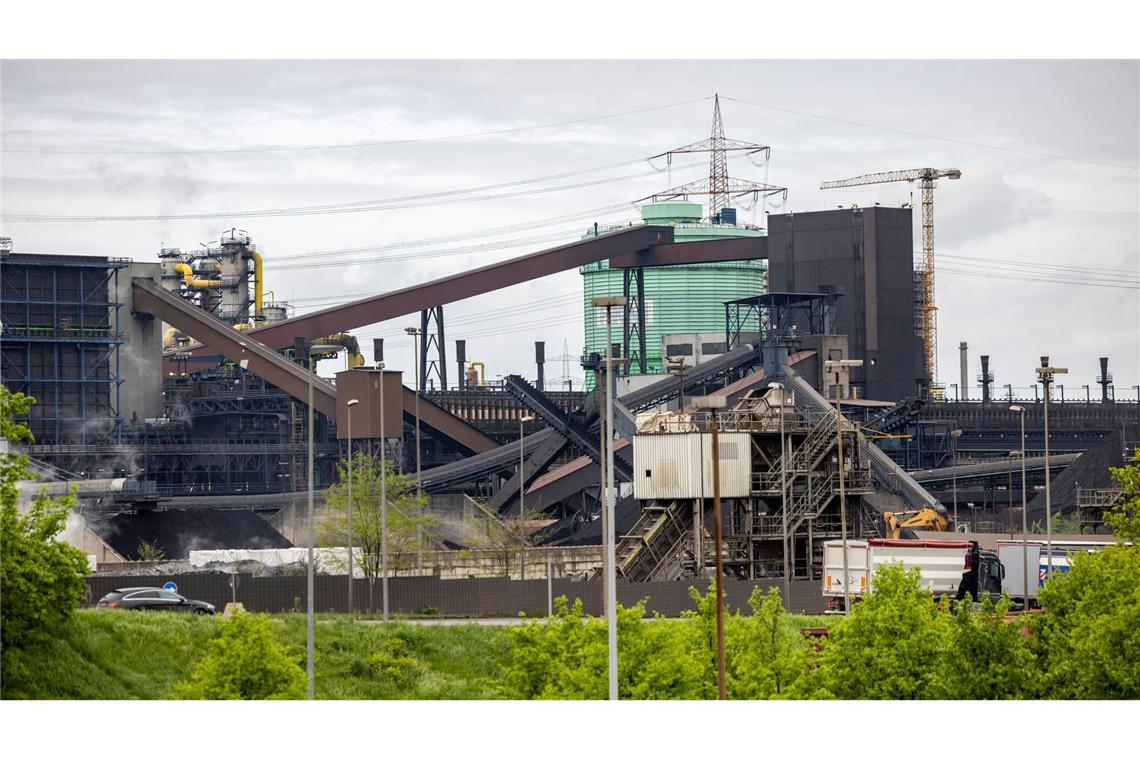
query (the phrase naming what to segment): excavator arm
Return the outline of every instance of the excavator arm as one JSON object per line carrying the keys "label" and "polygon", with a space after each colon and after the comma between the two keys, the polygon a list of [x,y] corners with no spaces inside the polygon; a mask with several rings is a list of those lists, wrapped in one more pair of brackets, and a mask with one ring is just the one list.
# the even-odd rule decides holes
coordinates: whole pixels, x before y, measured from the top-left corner
{"label": "excavator arm", "polygon": [[883,513],[886,530],[886,539],[899,539],[903,530],[910,529],[923,529],[937,531],[945,531],[950,526],[946,517],[930,507],[924,507],[918,510],[897,513],[889,512]]}

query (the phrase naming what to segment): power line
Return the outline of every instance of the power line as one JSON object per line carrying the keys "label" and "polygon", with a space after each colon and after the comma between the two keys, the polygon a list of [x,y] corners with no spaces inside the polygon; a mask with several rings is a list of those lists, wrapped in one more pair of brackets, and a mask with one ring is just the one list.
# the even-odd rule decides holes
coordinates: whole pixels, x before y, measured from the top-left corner
{"label": "power line", "polygon": [[1012,272],[967,270],[944,267],[939,271],[952,275],[978,277],[993,279],[1005,279],[1026,282],[1054,283],[1069,286],[1103,287],[1107,288],[1133,290],[1140,290],[1140,284],[1125,284],[1084,280],[1071,278],[1053,277],[1037,277]]}
{"label": "power line", "polygon": [[399,249],[454,242],[481,237],[491,237],[512,232],[525,230],[596,217],[631,207],[633,203],[622,203],[521,223],[430,238],[422,238],[404,241],[375,244],[366,246],[291,254],[273,255],[273,261],[290,260],[310,257],[360,253]]}
{"label": "power line", "polygon": [[668,109],[709,100],[711,95],[688,100],[613,113],[555,122],[435,137],[405,138],[342,144],[318,144],[291,146],[259,146],[243,148],[162,150],[66,150],[22,148],[18,149],[4,148],[1,152],[17,154],[93,155],[205,155],[280,152],[290,152],[353,149],[468,139],[566,126]]}
{"label": "power line", "polygon": [[986,149],[1017,153],[1060,160],[1127,169],[1135,171],[1140,167],[1112,162],[1101,161],[990,144],[956,138],[946,137],[861,122],[783,107],[725,96],[726,100],[768,109],[839,123],[946,142],[967,145]]}
{"label": "power line", "polygon": [[976,257],[948,254],[940,254],[937,258],[986,263],[1003,263],[1045,269],[1053,269],[1065,272],[1081,271],[1086,272],[1097,272],[1118,275],[1133,276],[1138,274],[1138,270],[1119,269],[1079,266],[1050,264],[1042,262],[1028,262],[1009,259],[1001,259]]}
{"label": "power line", "polygon": [[[42,223],[83,222],[118,222],[192,220],[219,218],[229,219],[259,217],[287,217],[382,211],[511,198],[614,183],[658,174],[662,170],[652,169],[648,171],[556,186],[489,195],[448,198],[440,198],[438,193],[425,200],[426,196],[420,196],[418,201],[403,203],[373,201],[347,207],[299,207],[291,209],[263,210],[257,211],[159,215],[35,215],[6,213],[0,215],[0,220],[8,222]],[[677,168],[686,169],[702,165],[694,162]],[[452,194],[461,194],[470,191],[448,191]]]}

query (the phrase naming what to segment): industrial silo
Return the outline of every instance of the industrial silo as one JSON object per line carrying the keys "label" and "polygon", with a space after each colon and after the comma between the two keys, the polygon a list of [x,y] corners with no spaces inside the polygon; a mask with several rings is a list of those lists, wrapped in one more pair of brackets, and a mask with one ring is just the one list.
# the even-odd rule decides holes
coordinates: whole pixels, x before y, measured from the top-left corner
{"label": "industrial silo", "polygon": [[[766,262],[759,260],[647,268],[644,272],[646,327],[646,369],[648,374],[663,373],[662,336],[698,333],[718,333],[723,337],[725,329],[725,301],[763,294],[766,289]],[[763,230],[733,223],[722,224],[702,222],[703,210],[699,203],[668,201],[647,204],[641,207],[642,218],[647,224],[673,226],[675,242],[682,243],[702,240],[760,236]],[[596,309],[591,305],[594,296],[623,295],[623,271],[610,269],[604,261],[579,268],[583,278],[585,352],[602,354],[606,343],[604,310]],[[614,316],[614,342],[621,342],[621,315],[619,311]],[[722,218],[734,218],[734,210],[725,208]],[[745,331],[757,331],[758,325],[745,325]],[[593,379],[588,372],[587,383],[592,388]],[[630,372],[638,372],[635,365]]]}

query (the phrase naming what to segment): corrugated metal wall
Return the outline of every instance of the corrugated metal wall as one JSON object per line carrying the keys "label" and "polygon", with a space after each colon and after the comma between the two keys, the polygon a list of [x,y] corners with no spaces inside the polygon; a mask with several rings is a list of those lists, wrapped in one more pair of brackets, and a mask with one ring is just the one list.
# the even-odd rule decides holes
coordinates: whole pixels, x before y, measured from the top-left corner
{"label": "corrugated metal wall", "polygon": [[[709,498],[713,496],[711,435],[698,433],[655,433],[634,436],[634,494],[637,499],[654,500]],[[745,498],[749,495],[751,478],[750,443],[748,433],[723,433],[718,436],[718,446],[720,450],[720,493],[723,498]]]}

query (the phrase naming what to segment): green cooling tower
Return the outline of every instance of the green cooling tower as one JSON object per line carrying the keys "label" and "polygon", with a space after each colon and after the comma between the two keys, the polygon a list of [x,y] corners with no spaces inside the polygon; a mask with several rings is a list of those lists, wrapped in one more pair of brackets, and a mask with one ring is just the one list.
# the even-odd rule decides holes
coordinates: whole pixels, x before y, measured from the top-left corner
{"label": "green cooling tower", "polygon": [[[644,273],[646,328],[646,368],[648,374],[663,373],[662,335],[691,333],[723,333],[725,329],[725,301],[763,294],[766,288],[766,261],[746,261],[645,268]],[[723,238],[753,237],[763,235],[761,230],[728,224],[701,223],[702,206],[696,203],[671,201],[646,204],[641,209],[643,219],[647,224],[673,226],[676,243]],[[580,267],[584,285],[584,313],[585,353],[603,353],[606,342],[605,311],[591,306],[594,296],[623,295],[623,271],[609,269],[607,261]],[[621,311],[615,309],[613,331],[615,344],[622,339]],[[743,327],[748,331],[758,331],[754,316],[753,324]],[[592,373],[588,373],[587,384],[592,386]],[[630,372],[638,372],[635,364]]]}

